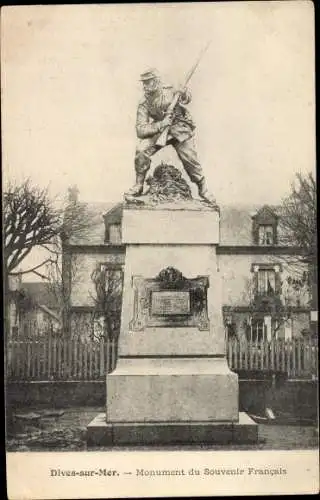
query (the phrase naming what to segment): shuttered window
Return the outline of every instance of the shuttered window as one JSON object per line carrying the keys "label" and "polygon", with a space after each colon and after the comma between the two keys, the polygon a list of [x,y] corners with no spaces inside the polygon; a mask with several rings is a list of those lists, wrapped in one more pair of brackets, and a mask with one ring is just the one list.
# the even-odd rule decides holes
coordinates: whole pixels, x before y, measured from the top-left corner
{"label": "shuttered window", "polygon": [[259,245],[273,245],[274,243],[274,229],[272,225],[260,225],[259,228],[258,232],[259,236],[258,241]]}
{"label": "shuttered window", "polygon": [[271,295],[275,294],[276,288],[276,275],[275,270],[271,269],[259,269],[258,274],[258,290],[257,290],[259,295]]}

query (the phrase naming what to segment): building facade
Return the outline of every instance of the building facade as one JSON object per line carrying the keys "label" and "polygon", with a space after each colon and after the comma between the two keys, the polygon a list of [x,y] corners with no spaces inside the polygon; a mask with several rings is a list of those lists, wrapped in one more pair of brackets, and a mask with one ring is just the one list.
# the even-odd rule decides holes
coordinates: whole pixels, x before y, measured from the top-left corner
{"label": "building facade", "polygon": [[[306,273],[300,267],[298,279],[292,265],[295,256],[299,255],[299,249],[287,246],[281,244],[278,208],[266,206],[258,207],[243,207],[229,206],[221,207],[220,232],[220,243],[217,249],[219,270],[221,274],[223,299],[223,316],[228,337],[257,342],[264,340],[297,338],[309,334],[310,328],[310,296],[307,284],[301,277]],[[90,211],[95,213],[92,229],[85,239],[70,238],[64,245],[63,253],[65,285],[69,291],[70,333],[85,338],[102,335],[110,318],[115,318],[120,315],[121,303],[121,275],[125,260],[126,249],[121,238],[122,203],[113,205],[107,204],[89,204]],[[117,336],[120,322],[115,319],[109,329],[114,328]]]}
{"label": "building facade", "polygon": [[58,304],[54,295],[50,290],[47,284],[42,282],[23,282],[21,274],[9,277],[9,298],[10,326],[10,340],[18,340],[24,338],[31,338],[40,335],[55,334],[62,331],[62,323]]}

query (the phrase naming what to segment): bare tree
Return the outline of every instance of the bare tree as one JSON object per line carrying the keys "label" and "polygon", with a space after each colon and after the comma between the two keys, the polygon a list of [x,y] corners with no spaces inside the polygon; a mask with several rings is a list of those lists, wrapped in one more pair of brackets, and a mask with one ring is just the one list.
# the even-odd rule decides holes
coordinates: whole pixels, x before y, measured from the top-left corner
{"label": "bare tree", "polygon": [[[292,184],[290,193],[283,201],[281,208],[279,230],[280,228],[281,242],[290,246],[295,246],[299,248],[299,253],[285,258],[292,271],[294,281],[293,286],[303,287],[307,284],[310,296],[310,303],[312,310],[318,310],[318,278],[317,255],[317,204],[316,181],[313,173],[309,172],[308,174],[304,175],[300,173],[296,175],[295,183]],[[310,326],[313,335],[317,335],[317,322],[311,321]]]}
{"label": "bare tree", "polygon": [[299,174],[296,174],[296,182],[292,184],[290,193],[283,201],[280,210],[279,231],[280,243],[299,249],[296,254],[286,258],[293,270],[302,279],[307,267],[310,279],[309,283],[311,284],[316,276],[317,266],[317,223],[316,182],[312,173],[305,175]]}
{"label": "bare tree", "polygon": [[78,189],[75,185],[68,188],[68,196],[63,205],[61,212],[61,223],[59,232],[54,239],[54,244],[48,248],[52,257],[46,268],[47,286],[50,291],[54,296],[59,306],[60,313],[62,320],[64,335],[68,336],[71,332],[70,314],[72,286],[77,282],[79,268],[78,257],[74,255],[70,247],[70,243],[81,241],[82,243],[88,239],[92,230],[100,221],[86,203],[78,201]]}
{"label": "bare tree", "polygon": [[[28,179],[20,183],[8,182],[3,198],[4,254],[5,296],[5,316],[6,330],[10,331],[9,316],[9,276],[21,275],[29,273],[33,273],[47,281],[48,285],[54,293],[61,305],[63,324],[68,329],[69,302],[71,290],[71,281],[75,274],[75,259],[68,250],[68,245],[72,239],[80,238],[84,240],[88,238],[93,226],[99,222],[85,203],[79,202],[77,197],[78,191],[75,185],[69,189],[69,197],[62,207],[57,208],[48,193],[48,189],[39,188]],[[47,256],[34,266],[26,267],[22,272],[19,268],[35,246],[47,250]]]}
{"label": "bare tree", "polygon": [[53,238],[59,233],[60,227],[60,216],[49,197],[47,189],[42,189],[36,186],[32,185],[30,180],[26,180],[20,184],[17,184],[9,182],[4,192],[3,201],[4,250],[5,299],[5,322],[7,332],[10,328],[9,319],[9,275],[15,276],[19,274],[34,273],[41,276],[40,269],[51,260],[51,256],[46,258],[38,264],[18,272],[18,268],[30,253],[34,247],[51,244]]}
{"label": "bare tree", "polygon": [[47,189],[41,189],[31,184],[29,179],[20,184],[9,183],[4,193],[3,202],[4,236],[5,236],[4,247],[4,262],[6,274],[14,275],[35,272],[47,263],[48,259],[46,259],[35,266],[22,272],[15,271],[35,246],[50,244],[54,236],[58,235],[60,228],[60,214],[53,206],[52,202],[49,197]]}
{"label": "bare tree", "polygon": [[62,247],[61,242],[58,240],[52,249],[50,250],[52,257],[51,261],[47,263],[45,269],[46,287],[51,296],[53,297],[57,307],[59,316],[62,324],[62,331],[63,335],[68,336],[70,332],[70,303],[72,286],[76,284],[78,277],[78,272],[79,268],[77,256],[71,254],[65,256],[63,252],[68,253]]}
{"label": "bare tree", "polygon": [[[94,304],[93,320],[95,323],[96,328],[93,328],[93,336],[99,340],[102,338],[110,340],[116,340],[120,331],[122,298],[123,276],[123,270],[116,265],[108,265],[102,266],[98,264],[94,270],[91,276],[95,289],[95,296],[93,296]],[[96,327],[100,324],[100,328]]]}

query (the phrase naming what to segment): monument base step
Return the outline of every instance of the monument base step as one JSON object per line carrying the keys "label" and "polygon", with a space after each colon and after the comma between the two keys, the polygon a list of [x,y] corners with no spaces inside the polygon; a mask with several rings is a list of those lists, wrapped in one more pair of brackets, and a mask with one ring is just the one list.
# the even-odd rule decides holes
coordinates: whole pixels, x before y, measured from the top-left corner
{"label": "monument base step", "polygon": [[91,421],[87,427],[87,446],[126,446],[131,445],[140,446],[189,444],[254,444],[258,442],[258,426],[245,412],[239,412],[239,421],[235,423],[221,422],[168,422],[112,423],[106,422],[106,413],[100,413]]}

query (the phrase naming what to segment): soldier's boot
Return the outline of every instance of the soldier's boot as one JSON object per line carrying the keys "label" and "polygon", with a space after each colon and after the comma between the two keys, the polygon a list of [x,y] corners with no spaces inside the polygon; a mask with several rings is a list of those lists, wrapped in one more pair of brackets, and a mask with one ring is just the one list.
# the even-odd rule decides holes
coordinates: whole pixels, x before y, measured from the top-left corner
{"label": "soldier's boot", "polygon": [[128,190],[126,194],[130,196],[139,196],[142,194],[144,185],[145,175],[147,174],[143,173],[136,173],[136,182],[133,187]]}
{"label": "soldier's boot", "polygon": [[217,206],[217,204],[216,200],[213,195],[209,192],[206,183],[204,176],[200,181],[197,182],[198,189],[198,193],[201,198],[205,201],[209,203],[214,206]]}

